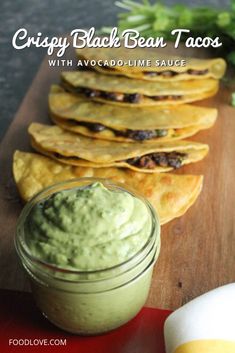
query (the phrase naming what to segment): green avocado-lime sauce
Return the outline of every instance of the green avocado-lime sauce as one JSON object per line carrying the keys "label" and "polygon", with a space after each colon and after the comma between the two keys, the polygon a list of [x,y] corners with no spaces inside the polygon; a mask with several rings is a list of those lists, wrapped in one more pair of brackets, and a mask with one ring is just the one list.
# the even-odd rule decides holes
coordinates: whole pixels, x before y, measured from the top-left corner
{"label": "green avocado-lime sauce", "polygon": [[30,212],[26,226],[26,241],[32,255],[43,261],[68,269],[81,270],[96,270],[108,268],[122,263],[130,258],[140,250],[148,240],[151,230],[151,216],[144,202],[123,190],[113,190],[107,189],[102,183],[98,182],[85,187],[61,191],[52,195],[48,198],[35,205]]}

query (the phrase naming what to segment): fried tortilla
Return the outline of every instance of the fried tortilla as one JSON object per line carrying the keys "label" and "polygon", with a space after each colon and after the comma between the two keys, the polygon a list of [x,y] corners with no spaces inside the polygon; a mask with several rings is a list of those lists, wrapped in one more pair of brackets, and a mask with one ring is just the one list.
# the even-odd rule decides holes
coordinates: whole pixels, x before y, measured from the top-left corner
{"label": "fried tortilla", "polygon": [[[165,55],[156,50],[149,50],[137,48],[135,49],[127,49],[122,47],[118,48],[85,48],[76,50],[78,56],[84,61],[95,61],[97,64],[93,68],[102,73],[108,74],[121,75],[133,78],[151,81],[174,81],[211,78],[218,79],[222,78],[226,69],[226,63],[222,58],[206,59],[187,58]],[[116,62],[122,60],[127,65],[117,65]],[[180,65],[181,61],[185,61],[185,65]]]}
{"label": "fried tortilla", "polygon": [[121,167],[148,173],[159,172],[164,172],[179,168],[184,165],[201,160],[205,157],[209,149],[208,145],[189,141],[171,141],[163,143],[156,142],[151,144],[147,144],[139,142],[129,143],[121,143],[112,141],[96,140],[80,135],[65,131],[57,126],[49,126],[36,123],[32,123],[28,130],[31,137],[32,147],[41,153],[63,163],[76,166],[99,168],[116,167]]}
{"label": "fried tortilla", "polygon": [[65,92],[61,87],[53,85],[49,95],[49,107],[52,120],[64,129],[90,137],[94,138],[124,142],[143,141],[150,143],[156,141],[163,142],[171,140],[176,140],[188,137],[193,135],[199,131],[211,127],[215,122],[217,115],[216,109],[193,106],[184,104],[176,106],[134,107],[130,110],[125,107],[116,106],[108,104],[104,104]]}
{"label": "fried tortilla", "polygon": [[196,101],[215,95],[219,87],[218,80],[213,79],[195,80],[188,80],[172,82],[152,82],[127,78],[128,77],[101,74],[94,71],[69,71],[61,73],[61,83],[64,89],[72,93],[81,95],[94,100],[102,102],[106,102],[118,105],[134,107],[132,106],[153,106],[171,104],[179,104]]}
{"label": "fried tortilla", "polygon": [[183,215],[196,200],[202,188],[203,180],[203,176],[190,175],[156,174],[147,175],[129,170],[114,168],[103,168],[99,169],[74,167],[62,164],[40,155],[39,154],[16,151],[14,155],[13,170],[14,178],[21,196],[23,200],[27,201],[44,188],[58,182],[80,177],[86,177],[107,178],[127,185],[133,188],[147,198],[157,210],[161,224],[165,224],[175,218]]}

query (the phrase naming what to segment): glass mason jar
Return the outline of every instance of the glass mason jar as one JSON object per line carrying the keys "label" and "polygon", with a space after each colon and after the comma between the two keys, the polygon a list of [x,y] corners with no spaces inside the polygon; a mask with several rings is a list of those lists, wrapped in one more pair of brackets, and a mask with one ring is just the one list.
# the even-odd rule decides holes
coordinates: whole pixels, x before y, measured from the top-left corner
{"label": "glass mason jar", "polygon": [[[15,245],[20,260],[29,277],[33,295],[40,310],[49,320],[57,326],[71,333],[86,335],[99,334],[116,328],[127,322],[135,316],[145,304],[150,286],[153,268],[160,252],[160,224],[154,209],[148,201],[134,191],[119,184],[106,179],[88,178],[79,178],[53,185],[43,190],[28,202],[24,208],[18,220]],[[152,222],[151,232],[146,243],[140,251],[123,263],[106,269],[94,271],[78,271],[65,269],[45,262],[31,255],[25,239],[26,230],[25,225],[32,207],[37,203],[47,199],[50,195],[63,190],[85,187],[95,182],[102,182],[107,189],[126,192],[140,199],[144,202],[150,214]]]}

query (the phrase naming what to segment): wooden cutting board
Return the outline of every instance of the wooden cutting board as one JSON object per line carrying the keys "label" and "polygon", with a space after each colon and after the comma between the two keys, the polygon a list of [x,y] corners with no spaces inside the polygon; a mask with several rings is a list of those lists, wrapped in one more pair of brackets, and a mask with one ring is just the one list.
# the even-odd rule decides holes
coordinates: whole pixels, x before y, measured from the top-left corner
{"label": "wooden cutting board", "polygon": [[[177,219],[162,227],[162,247],[160,256],[155,268],[150,295],[147,304],[148,306],[169,309],[175,309],[195,297],[218,286],[235,281],[235,120],[235,109],[229,105],[231,92],[229,88],[221,87],[219,93],[214,97],[199,104],[218,108],[219,116],[215,126],[209,130],[200,133],[191,139],[210,144],[210,152],[204,161],[184,167],[176,173],[195,174],[203,174],[205,177],[203,190],[197,201],[182,218]],[[23,206],[20,200],[12,178],[12,156],[15,149],[30,151],[29,140],[27,133],[27,126],[34,121],[48,123],[47,97],[50,85],[59,81],[59,73],[63,68],[59,67],[53,68],[48,66],[48,58],[45,58],[11,125],[0,146],[0,237],[1,241],[0,250],[0,288],[23,290],[28,290],[28,284],[16,256],[13,242],[17,218]],[[67,55],[68,59],[74,58],[74,54],[68,50]]]}

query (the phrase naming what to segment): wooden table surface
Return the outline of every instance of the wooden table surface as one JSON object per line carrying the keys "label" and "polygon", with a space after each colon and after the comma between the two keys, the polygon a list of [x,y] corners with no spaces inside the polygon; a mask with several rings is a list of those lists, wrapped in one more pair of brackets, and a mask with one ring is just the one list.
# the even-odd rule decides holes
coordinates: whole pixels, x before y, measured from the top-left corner
{"label": "wooden table surface", "polygon": [[[201,132],[192,138],[196,141],[209,143],[210,153],[202,162],[184,167],[176,173],[195,174],[203,174],[205,177],[203,190],[197,201],[183,217],[174,220],[162,227],[162,245],[160,257],[155,267],[151,290],[147,304],[149,306],[168,309],[175,309],[191,299],[209,290],[221,285],[235,281],[235,109],[229,105],[231,90],[222,86],[219,92],[215,97],[197,104],[219,108],[219,116],[215,126],[207,131]],[[58,82],[60,68],[49,68],[47,57],[42,64],[37,75],[25,97],[0,147],[0,269],[0,288],[29,290],[27,280],[20,266],[15,253],[13,240],[17,218],[22,207],[12,176],[11,168],[12,164],[12,156],[15,149],[30,151],[29,140],[27,133],[27,127],[32,121],[49,122],[48,116],[47,97],[49,89],[51,83]],[[71,53],[67,52],[68,57],[71,58]]]}

